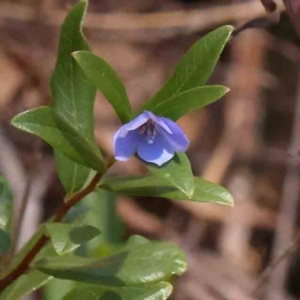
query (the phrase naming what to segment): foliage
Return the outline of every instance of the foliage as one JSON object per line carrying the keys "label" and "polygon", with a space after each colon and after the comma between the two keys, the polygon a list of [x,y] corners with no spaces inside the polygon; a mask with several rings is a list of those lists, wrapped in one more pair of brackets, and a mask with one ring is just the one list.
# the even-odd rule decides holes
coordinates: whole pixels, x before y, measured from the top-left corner
{"label": "foliage", "polygon": [[[78,282],[62,299],[77,299],[167,299],[172,292],[171,278],[175,275],[179,276],[187,269],[184,253],[175,245],[163,242],[153,242],[138,236],[133,236],[120,249],[107,251],[105,256],[101,255],[94,257],[78,255],[77,250],[88,241],[100,234],[99,229],[84,222],[84,209],[75,215],[72,209],[75,204],[96,189],[110,191],[116,194],[167,198],[176,200],[217,203],[233,206],[233,200],[229,192],[223,187],[194,176],[190,162],[186,154],[177,152],[174,158],[160,167],[144,162],[148,170],[147,174],[137,174],[133,176],[108,175],[107,171],[115,161],[111,158],[105,161],[101,151],[95,142],[93,109],[96,89],[103,94],[115,110],[121,124],[127,123],[136,115],[146,110],[175,121],[186,114],[220,99],[229,89],[222,86],[205,85],[213,71],[221,53],[233,30],[231,26],[220,27],[195,43],[179,63],[171,77],[158,93],[144,104],[139,112],[133,112],[124,86],[117,74],[103,59],[93,54],[82,33],[81,25],[87,8],[87,1],[81,1],[71,9],[62,26],[57,60],[51,81],[52,103],[50,107],[39,107],[19,114],[12,121],[12,125],[26,132],[37,135],[53,147],[56,159],[58,173],[67,195],[60,211],[53,219],[42,225],[33,237],[12,260],[0,279],[0,286],[5,287],[0,295],[0,299],[19,299],[49,282],[53,277]],[[0,255],[9,251],[11,235],[10,229],[11,219],[12,197],[7,183],[1,177],[0,182]],[[10,281],[15,270],[19,270],[21,265],[24,270]]]}

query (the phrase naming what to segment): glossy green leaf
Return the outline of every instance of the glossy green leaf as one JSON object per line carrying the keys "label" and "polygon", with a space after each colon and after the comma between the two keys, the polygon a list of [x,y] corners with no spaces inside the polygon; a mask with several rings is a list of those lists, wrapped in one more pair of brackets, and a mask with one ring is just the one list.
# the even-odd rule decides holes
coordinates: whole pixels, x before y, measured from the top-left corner
{"label": "glossy green leaf", "polygon": [[98,148],[91,144],[83,138],[80,135],[77,131],[65,124],[62,120],[60,121],[63,125],[59,129],[57,122],[58,118],[54,119],[53,113],[50,107],[41,107],[24,112],[16,116],[12,121],[12,125],[26,132],[37,135],[50,145],[57,151],[61,152],[65,156],[77,163],[83,165],[90,167],[101,172],[106,169],[102,156]]}
{"label": "glossy green leaf", "polygon": [[217,184],[209,182],[203,179],[196,177],[194,179],[195,189],[191,198],[181,191],[177,189],[169,182],[155,175],[137,175],[135,176],[123,176],[107,177],[100,183],[99,187],[115,192],[119,194],[137,196],[144,196],[157,197],[178,200],[188,200],[198,202],[202,202],[217,203],[225,205],[233,206],[233,199],[230,193],[223,187]]}
{"label": "glossy green leaf", "polygon": [[[53,277],[49,275],[34,269],[30,269],[27,273],[21,276],[13,283],[0,294],[0,300],[16,300],[21,299],[25,295],[27,295],[41,287],[50,281]],[[47,232],[46,224],[42,224],[32,237],[24,246],[14,257],[11,263],[3,276],[11,271],[17,267],[24,258],[31,248],[35,245],[37,241],[43,234]],[[39,260],[46,256],[53,256],[57,255],[51,243],[47,243],[44,247],[38,254],[34,260],[35,261]],[[87,211],[80,209],[80,211],[77,210],[76,214],[72,213],[67,215],[69,221],[74,221],[76,222],[81,219],[82,215]],[[70,252],[73,251],[76,247],[69,247]],[[80,231],[79,233],[80,237],[82,234]],[[77,243],[76,248],[79,247]]]}
{"label": "glossy green leaf", "polygon": [[172,160],[168,162],[161,167],[159,167],[153,164],[147,163],[147,166],[150,172],[165,181],[170,183],[170,185],[174,187],[186,195],[185,197],[191,198],[193,194],[195,186],[193,177],[194,178],[189,160],[185,153],[181,153],[177,152]]}
{"label": "glossy green leaf", "polygon": [[[56,65],[52,76],[50,85],[52,97],[52,106],[54,113],[66,122],[75,128],[77,132],[96,148],[97,146],[94,139],[94,120],[93,109],[96,90],[87,79],[83,72],[70,53],[81,50],[89,51],[89,47],[83,35],[81,26],[87,7],[87,1],[81,1],[73,7],[68,14],[62,26],[60,37],[58,55]],[[58,169],[59,177],[64,179],[63,183],[67,193],[72,192],[67,188],[74,187],[79,187],[83,181],[82,177],[85,173],[87,179],[90,173],[86,171],[78,177],[78,173],[82,171],[82,167],[76,163],[72,167],[70,161],[66,158],[66,164],[63,163],[63,156],[59,157]],[[71,191],[76,193],[76,190]]]}
{"label": "glossy green leaf", "polygon": [[81,164],[84,164],[84,161],[81,156],[69,143],[62,132],[58,127],[56,121],[54,120],[52,112],[50,107],[44,106],[23,112],[16,116],[12,120],[12,125],[19,129],[29,133],[34,134],[38,136],[53,147],[55,150],[59,151],[71,159]]}
{"label": "glossy green leaf", "polygon": [[33,267],[52,276],[63,279],[68,279],[101,285],[118,287],[139,284],[152,283],[166,279],[173,275],[181,275],[186,269],[186,261],[183,253],[176,245],[158,242],[150,242],[152,243],[141,244],[131,248],[120,251],[111,256],[103,258],[88,258],[71,256],[65,257],[47,257],[33,264]]}
{"label": "glossy green leaf", "polygon": [[154,110],[157,105],[183,92],[205,85],[212,73],[223,49],[231,34],[234,28],[227,25],[228,26],[223,26],[209,33],[194,44],[189,50],[176,67],[173,74],[162,89],[151,99],[143,106],[141,110]]}
{"label": "glossy green leaf", "polygon": [[101,58],[89,52],[85,51],[80,51],[72,53],[77,62],[84,72],[87,77],[99,91],[100,90],[114,108],[122,123],[128,122],[131,118],[132,113],[130,103],[127,96],[126,90],[123,84],[114,70]]}
{"label": "glossy green leaf", "polygon": [[92,239],[101,233],[97,228],[89,225],[65,224],[61,223],[50,223],[46,225],[47,233],[50,237],[54,249],[58,255],[63,255],[72,251],[76,249],[79,245]]}
{"label": "glossy green leaf", "polygon": [[110,288],[93,285],[81,284],[80,283],[80,287],[73,290],[65,296],[62,300],[97,300],[95,299],[104,300],[143,300],[147,299],[156,300],[163,300],[168,299],[172,291],[172,287],[169,283],[163,282],[159,282],[161,283],[136,286]]}
{"label": "glossy green leaf", "polygon": [[11,228],[12,208],[12,194],[10,190],[9,186],[7,182],[4,178],[0,176],[0,254],[6,254],[10,247],[11,243]]}
{"label": "glossy green leaf", "polygon": [[[88,236],[84,237],[80,227],[71,224],[53,223],[42,225],[36,235],[31,239],[21,251],[22,255],[19,254],[19,259],[17,260],[23,259],[24,255],[30,250],[42,233],[48,233],[51,237],[52,243],[48,243],[38,254],[34,261],[36,261],[48,256],[55,257],[56,253],[63,254],[65,255],[71,252],[80,246],[79,240],[83,242],[96,235],[96,228],[91,229],[84,226],[82,228]],[[43,286],[50,281],[53,277],[38,270],[34,269],[30,269],[27,273],[21,276],[8,287],[4,291],[0,296],[0,300],[16,300],[20,299]],[[66,228],[68,229],[69,237],[67,237]],[[61,230],[61,233],[58,233],[57,230]],[[66,241],[62,239],[66,237]]]}
{"label": "glossy green leaf", "polygon": [[222,86],[202,86],[204,87],[199,87],[182,92],[167,100],[160,103],[153,107],[152,111],[154,114],[166,117],[175,121],[181,117],[192,111],[202,108],[216,101],[226,94],[230,90],[226,87]]}

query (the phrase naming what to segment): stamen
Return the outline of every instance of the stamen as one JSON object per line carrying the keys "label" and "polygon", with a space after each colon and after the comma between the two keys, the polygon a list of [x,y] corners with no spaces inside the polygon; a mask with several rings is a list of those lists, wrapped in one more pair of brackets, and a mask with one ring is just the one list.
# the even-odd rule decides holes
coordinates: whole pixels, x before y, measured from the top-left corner
{"label": "stamen", "polygon": [[153,120],[150,120],[148,121],[140,127],[140,133],[146,137],[148,143],[151,144],[154,142],[155,135],[157,134],[155,128],[155,124]]}

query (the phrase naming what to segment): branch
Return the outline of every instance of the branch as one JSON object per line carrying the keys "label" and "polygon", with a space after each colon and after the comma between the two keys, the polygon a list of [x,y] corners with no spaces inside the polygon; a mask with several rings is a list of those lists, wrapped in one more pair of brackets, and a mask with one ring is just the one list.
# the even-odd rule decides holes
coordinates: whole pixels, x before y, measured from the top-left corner
{"label": "branch", "polygon": [[[7,274],[4,278],[0,280],[0,291],[3,291],[7,287],[20,276],[26,272],[29,268],[30,264],[33,260],[49,239],[49,237],[44,234],[41,237],[27,254],[18,266],[11,273]],[[88,185],[87,187],[70,197],[66,203],[64,201],[54,219],[54,222],[61,222],[63,218],[73,206],[86,196],[92,192],[95,188],[98,182],[101,178],[103,174],[97,173]],[[110,160],[107,166],[111,166],[113,164],[113,160]]]}
{"label": "branch", "polygon": [[[162,31],[160,34],[167,37],[182,34],[182,32],[188,33],[200,31],[216,25],[231,22],[243,22],[249,20],[266,16],[267,14],[260,2],[252,1],[250,2],[240,3],[228,5],[223,5],[185,11],[184,10],[165,12],[137,13],[89,13],[85,22],[85,28],[99,30],[119,32],[123,35],[127,33],[130,38],[130,32],[134,30],[136,35],[138,31],[142,31],[140,37],[144,38],[143,30],[157,30]],[[0,12],[0,24],[6,25],[5,19],[19,20],[25,22],[32,21],[36,16],[35,10],[27,6],[23,5],[8,3],[2,4]],[[65,15],[65,11],[60,9],[55,9],[45,12],[42,19],[44,24],[55,26],[60,26]],[[285,8],[281,2],[277,7],[277,11],[281,11]]]}

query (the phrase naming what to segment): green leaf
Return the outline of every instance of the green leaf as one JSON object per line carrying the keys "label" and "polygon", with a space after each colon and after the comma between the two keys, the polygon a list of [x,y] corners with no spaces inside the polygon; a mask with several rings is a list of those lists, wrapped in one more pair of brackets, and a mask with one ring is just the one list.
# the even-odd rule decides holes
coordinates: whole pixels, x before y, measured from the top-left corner
{"label": "green leaf", "polygon": [[62,300],[93,300],[97,299],[102,300],[146,300],[144,299],[163,300],[168,299],[172,291],[172,287],[169,283],[165,282],[159,282],[161,283],[137,286],[121,287],[110,288],[93,285],[81,284],[80,287],[73,290],[66,295]]}
{"label": "green leaf", "polygon": [[37,270],[32,270],[34,271],[31,271],[27,274],[21,276],[15,281],[7,288],[3,291],[0,296],[0,300],[17,300],[21,299],[25,296],[36,290],[44,285],[54,277],[50,276]]}
{"label": "green leaf", "polygon": [[95,143],[92,143],[84,138],[74,127],[58,116],[54,116],[58,124],[60,129],[67,140],[82,157],[85,166],[93,169],[101,173],[105,172],[107,168],[103,159],[103,157],[98,147]]}
{"label": "green leaf", "polygon": [[[66,122],[75,128],[75,130],[91,144],[97,147],[94,137],[94,120],[93,109],[96,90],[88,81],[85,75],[72,56],[71,52],[82,50],[89,51],[89,47],[83,35],[81,26],[87,7],[87,1],[81,1],[74,6],[68,14],[62,26],[60,37],[59,50],[55,69],[52,76],[50,85],[52,97],[52,106],[54,113]],[[80,177],[78,174],[83,168],[75,162],[73,167],[70,166],[71,162],[66,159],[66,167],[63,161],[63,156],[56,159],[59,160],[58,167],[59,178],[64,178],[64,182],[67,193],[70,193],[69,187],[79,187],[83,181],[82,179],[83,173]],[[84,172],[87,180],[90,172]],[[68,180],[65,178],[69,174]],[[76,193],[76,190],[71,191]],[[56,157],[58,152],[56,150]]]}
{"label": "green leaf", "polygon": [[199,87],[182,92],[167,100],[160,103],[153,107],[152,111],[154,114],[163,116],[171,119],[175,121],[184,115],[190,112],[204,107],[216,101],[226,94],[230,90],[226,87],[222,86],[202,86],[204,87]]}
{"label": "green leaf", "polygon": [[82,189],[90,176],[94,171],[88,168],[76,163],[65,156],[59,151],[55,151],[56,164],[59,171],[58,176],[64,187],[67,193],[68,194],[72,194]]}
{"label": "green leaf", "polygon": [[[12,299],[17,300],[37,289],[48,282],[52,277],[48,275],[37,270],[29,270],[28,273],[21,276],[10,285],[2,292],[0,296],[0,300],[10,300]],[[2,277],[9,273],[16,268],[40,238],[44,234],[45,230],[45,226],[41,225],[34,235],[31,238],[23,247],[14,257],[12,261],[6,270]],[[53,256],[56,253],[51,252]],[[45,248],[49,248],[48,244]]]}
{"label": "green leaf", "polygon": [[44,234],[45,230],[44,224],[43,223],[29,240],[16,255],[14,255],[13,259],[6,270],[5,269],[6,272],[1,276],[3,277],[7,274],[9,273],[16,268],[25,257],[27,254],[41,237]]}
{"label": "green leaf", "polygon": [[36,262],[31,266],[45,273],[61,279],[68,279],[107,286],[112,286],[117,287],[140,284],[153,283],[166,279],[173,275],[181,275],[186,269],[186,261],[183,253],[176,245],[159,242],[150,242],[152,243],[141,244],[121,251],[116,253],[111,256],[103,258],[87,258],[71,256],[65,257],[48,257]]}
{"label": "green leaf", "polygon": [[11,243],[11,228],[12,208],[12,194],[10,190],[9,186],[7,182],[4,178],[0,176],[0,254],[6,254],[10,247]]}
{"label": "green leaf", "polygon": [[[75,130],[69,126],[57,117],[55,121],[51,108],[46,106],[44,107],[39,107],[35,109],[29,110],[22,113],[13,118],[12,123],[13,126],[26,132],[37,135],[54,148],[55,150],[60,152],[70,159],[79,164],[90,167],[101,172],[106,169],[102,156],[98,148],[88,142]],[[57,121],[64,125],[60,128],[58,126]]]}
{"label": "green leaf", "polygon": [[114,70],[101,58],[89,52],[84,51],[73,52],[73,56],[88,78],[98,90],[102,92],[103,94],[114,108],[122,123],[126,123],[131,120],[132,112],[131,107],[127,95],[126,90],[123,84]]}
{"label": "green leaf", "polygon": [[45,107],[40,107],[23,112],[13,118],[11,123],[15,127],[24,131],[28,133],[34,134],[38,136],[53,147],[55,150],[59,151],[71,159],[81,164],[84,164],[84,161],[81,156],[69,143],[65,137],[63,133],[58,127],[56,121],[54,120],[52,112],[50,107],[43,106]]}
{"label": "green leaf", "polygon": [[135,247],[137,245],[144,244],[152,242],[151,241],[142,236],[138,235],[132,235],[127,241],[125,247],[128,248]]}
{"label": "green leaf", "polygon": [[179,190],[189,198],[191,198],[193,194],[195,186],[194,184],[193,175],[189,159],[188,158],[185,153],[176,152],[174,158],[165,164],[161,168],[153,164],[147,163],[147,166],[150,172],[163,180],[170,183],[170,185],[174,187]]}
{"label": "green leaf", "polygon": [[176,67],[173,74],[162,89],[142,107],[141,111],[146,110],[153,110],[159,104],[183,92],[205,85],[212,73],[223,49],[231,34],[234,28],[227,25],[228,26],[223,26],[209,33],[194,44],[189,50]]}
{"label": "green leaf", "polygon": [[[27,273],[21,276],[2,292],[0,296],[0,300],[14,300],[21,299],[25,295],[27,295],[36,290],[50,281],[53,277],[34,269],[30,269]],[[10,272],[16,268],[40,238],[43,234],[47,232],[46,224],[42,224],[39,228],[35,234],[31,238],[18,253],[14,256],[13,260],[4,274],[2,274],[3,277]],[[53,248],[52,243],[47,243],[44,247],[38,254],[34,261],[41,259],[46,256],[53,256],[57,255]],[[87,211],[81,209],[76,212],[74,217],[74,212],[67,215],[70,221],[77,222],[81,220],[82,216]],[[82,234],[79,227],[79,232],[77,231],[76,235],[78,232],[80,237]],[[70,252],[74,250],[74,248],[69,248]],[[75,246],[79,248],[79,245]]]}
{"label": "green leaf", "polygon": [[203,202],[216,203],[226,205],[233,206],[233,199],[230,193],[223,187],[217,184],[209,182],[203,179],[196,177],[194,179],[195,189],[191,198],[181,191],[177,189],[169,182],[155,175],[138,175],[134,176],[121,176],[107,177],[100,183],[99,187],[105,189],[116,192],[118,194],[137,196],[147,196],[164,198],[176,200],[188,200],[198,202]]}
{"label": "green leaf", "polygon": [[97,228],[89,225],[65,224],[61,223],[50,223],[46,225],[48,235],[50,236],[52,244],[54,249],[58,255],[63,255],[72,251],[76,249],[79,245],[92,239],[101,233]]}

